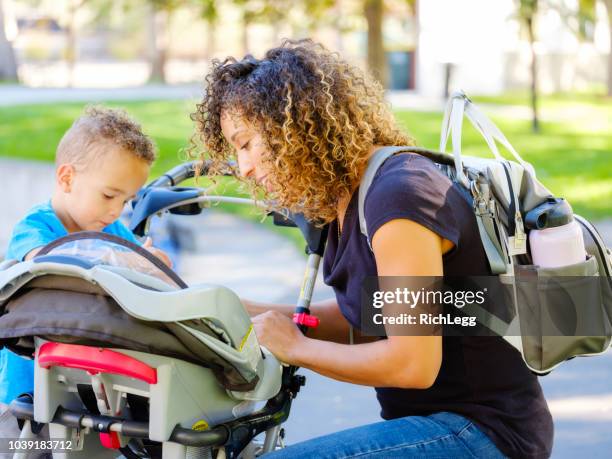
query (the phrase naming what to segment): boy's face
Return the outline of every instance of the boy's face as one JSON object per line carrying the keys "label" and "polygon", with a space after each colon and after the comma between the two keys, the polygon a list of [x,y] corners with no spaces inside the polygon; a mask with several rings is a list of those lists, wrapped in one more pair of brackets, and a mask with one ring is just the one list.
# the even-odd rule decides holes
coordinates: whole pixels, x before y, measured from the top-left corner
{"label": "boy's face", "polygon": [[66,164],[59,167],[57,172],[58,184],[64,193],[63,208],[60,212],[69,232],[80,231],[99,231],[118,219],[126,203],[135,196],[137,192],[144,184],[148,177],[150,166],[147,162],[118,147],[108,147],[100,157],[85,167],[75,168],[75,166]]}

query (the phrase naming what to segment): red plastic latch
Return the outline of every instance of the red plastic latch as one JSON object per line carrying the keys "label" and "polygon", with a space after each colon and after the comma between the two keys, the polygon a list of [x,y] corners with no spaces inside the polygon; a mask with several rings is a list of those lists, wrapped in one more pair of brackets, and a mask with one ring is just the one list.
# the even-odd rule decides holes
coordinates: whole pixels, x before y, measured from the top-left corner
{"label": "red plastic latch", "polygon": [[90,374],[107,373],[121,375],[141,380],[151,384],[157,384],[157,370],[134,358],[112,350],[80,345],[46,342],[38,349],[38,362],[39,366],[46,369],[56,366],[85,370]]}
{"label": "red plastic latch", "polygon": [[103,447],[110,449],[117,449],[121,447],[121,444],[117,432],[110,432],[108,433],[99,433],[100,441]]}
{"label": "red plastic latch", "polygon": [[308,314],[304,313],[293,313],[293,322],[299,325],[303,325],[307,327],[314,328],[318,326],[320,322],[319,318],[313,315]]}

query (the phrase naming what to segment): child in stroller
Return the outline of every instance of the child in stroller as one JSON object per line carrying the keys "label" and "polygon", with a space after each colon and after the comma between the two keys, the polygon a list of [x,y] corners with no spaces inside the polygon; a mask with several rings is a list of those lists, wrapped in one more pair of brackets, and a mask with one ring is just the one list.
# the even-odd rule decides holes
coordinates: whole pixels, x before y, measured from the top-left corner
{"label": "child in stroller", "polygon": [[[256,451],[270,451],[276,448],[281,423],[287,418],[292,400],[304,379],[294,374],[296,368],[282,367],[276,358],[258,344],[250,319],[238,297],[231,290],[215,285],[187,285],[170,269],[141,247],[114,236],[97,232],[83,232],[66,236],[46,246],[32,259],[0,271],[0,343],[24,355],[36,355],[34,399],[20,398],[12,402],[11,411],[24,422],[22,437],[28,439],[43,425],[49,425],[49,437],[71,442],[60,457],[71,457],[81,451],[92,457],[148,457],[180,458],[197,454],[203,457],[254,457]],[[142,214],[149,216],[170,207],[168,196],[178,197],[177,209],[182,213],[193,208],[194,202],[216,199],[191,190],[148,187],[140,195],[132,221],[137,233],[144,228]],[[306,316],[311,290],[304,288],[298,309],[302,316]],[[318,246],[317,259],[322,252],[322,234],[311,231],[309,247]],[[262,446],[252,441],[255,436],[266,431],[266,441]],[[311,258],[307,272],[315,276]]]}
{"label": "child in stroller", "polygon": [[[7,251],[6,260],[30,260],[46,244],[67,234],[85,230],[105,232],[138,243],[133,234],[118,219],[125,202],[133,197],[146,181],[151,165],[155,159],[155,149],[153,143],[142,131],[140,126],[123,112],[99,107],[90,107],[73,124],[60,141],[56,153],[56,180],[53,195],[49,201],[33,207],[15,227]],[[18,357],[5,349],[0,354],[0,404],[7,404],[18,395],[32,390],[33,370],[31,362]],[[163,252],[152,247],[149,239],[143,246],[169,264],[169,259]]]}

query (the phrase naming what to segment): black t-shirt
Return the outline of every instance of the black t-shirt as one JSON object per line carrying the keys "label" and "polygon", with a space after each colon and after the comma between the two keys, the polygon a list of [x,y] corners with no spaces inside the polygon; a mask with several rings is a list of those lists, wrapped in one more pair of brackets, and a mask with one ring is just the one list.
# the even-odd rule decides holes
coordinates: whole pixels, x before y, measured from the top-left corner
{"label": "black t-shirt", "polygon": [[[442,364],[435,383],[428,389],[375,388],[381,407],[381,416],[386,419],[448,411],[463,415],[477,424],[506,456],[532,458],[550,457],[553,437],[553,422],[537,378],[525,365],[519,352],[500,337],[443,336]],[[429,159],[416,154],[404,153],[390,157],[377,172],[366,197],[365,214],[370,241],[379,227],[391,220],[401,218],[415,221],[454,243],[456,247],[443,256],[444,275],[454,276],[482,276],[490,273],[472,209],[459,190]],[[358,215],[358,191],[356,189],[347,208],[341,237],[338,242],[337,221],[331,224],[324,261],[324,281],[334,289],[340,309],[345,317],[355,328],[360,329],[362,283],[367,276],[377,276],[374,256],[360,230]]]}

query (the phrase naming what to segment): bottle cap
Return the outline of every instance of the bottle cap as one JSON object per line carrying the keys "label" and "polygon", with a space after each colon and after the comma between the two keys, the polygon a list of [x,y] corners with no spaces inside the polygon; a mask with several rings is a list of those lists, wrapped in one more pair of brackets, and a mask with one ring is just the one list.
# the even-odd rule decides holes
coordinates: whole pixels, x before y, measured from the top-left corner
{"label": "bottle cap", "polygon": [[525,214],[525,224],[528,229],[534,229],[538,230],[566,225],[574,220],[573,211],[569,203],[563,198],[557,198],[551,197]]}

